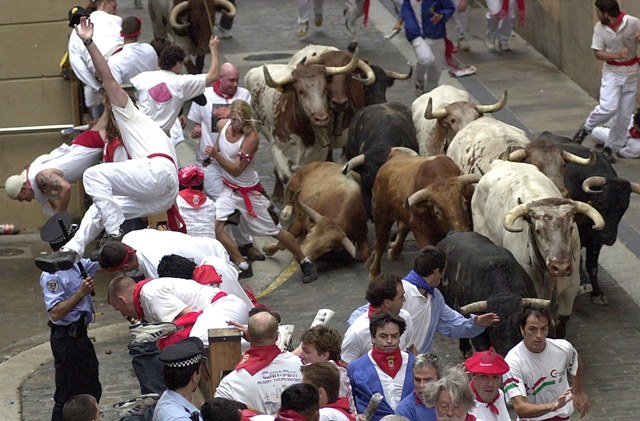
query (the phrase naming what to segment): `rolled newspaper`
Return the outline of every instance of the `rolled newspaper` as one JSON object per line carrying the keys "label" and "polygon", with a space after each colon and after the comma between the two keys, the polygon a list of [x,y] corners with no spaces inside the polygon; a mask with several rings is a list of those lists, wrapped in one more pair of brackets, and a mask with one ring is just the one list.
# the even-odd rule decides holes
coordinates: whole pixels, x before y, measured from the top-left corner
{"label": "rolled newspaper", "polygon": [[383,398],[383,396],[379,393],[375,393],[371,398],[369,403],[363,415],[362,416],[366,421],[370,421],[372,418]]}
{"label": "rolled newspaper", "polygon": [[331,318],[332,318],[335,313],[335,312],[329,309],[319,309],[310,327],[312,328],[318,325],[323,324],[327,324]]}
{"label": "rolled newspaper", "polygon": [[384,37],[385,40],[389,40],[396,36],[400,31],[400,29],[395,29],[390,32],[390,33],[385,36]]}

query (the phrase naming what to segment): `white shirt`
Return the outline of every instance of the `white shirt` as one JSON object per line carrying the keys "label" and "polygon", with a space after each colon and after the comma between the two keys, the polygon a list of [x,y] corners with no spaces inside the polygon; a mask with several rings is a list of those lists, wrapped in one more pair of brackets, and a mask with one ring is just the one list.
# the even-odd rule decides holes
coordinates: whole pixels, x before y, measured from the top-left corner
{"label": "white shirt", "polygon": [[[629,53],[627,57],[622,59],[614,60],[624,62],[632,59],[637,56],[637,49],[638,45],[634,38],[634,34],[640,31],[640,20],[627,14],[623,19],[616,33],[609,27],[599,22],[595,25],[591,48],[594,50],[603,51],[610,53],[618,53],[625,47],[629,49]],[[610,72],[623,75],[637,73],[639,70],[638,64],[627,66],[618,66],[610,65],[605,62],[603,65],[603,72]]]}
{"label": "white shirt", "polygon": [[[341,360],[348,364],[364,355],[372,349],[372,340],[369,328],[369,324],[370,320],[367,311],[357,318],[345,333],[342,345],[341,356]],[[404,351],[413,344],[413,325],[411,316],[406,310],[401,309],[399,314],[405,321],[407,325],[406,330],[400,339],[400,349]]]}
{"label": "white shirt", "polygon": [[188,306],[196,311],[202,310],[210,305],[212,298],[221,290],[208,285],[203,285],[193,280],[174,278],[158,278],[143,285],[140,294],[140,304],[144,311],[146,320],[152,323],[163,322],[173,322],[177,315]]}
{"label": "white shirt", "polygon": [[136,256],[140,267],[131,275],[142,274],[147,278],[158,279],[157,267],[164,255],[173,254],[193,259],[196,265],[200,265],[206,257],[217,256],[229,262],[228,254],[220,242],[214,239],[192,237],[179,232],[169,231],[160,231],[152,229],[130,231],[122,238],[122,242],[137,251]]}
{"label": "white shirt", "polygon": [[485,421],[510,421],[509,413],[507,408],[504,394],[502,390],[499,390],[499,397],[494,403],[500,413],[497,415],[492,412],[489,408],[487,403],[482,403],[477,401],[473,409],[468,412],[474,415],[478,419]]}
{"label": "white shirt", "polygon": [[424,342],[431,322],[431,310],[432,298],[431,294],[426,293],[426,297],[421,294],[416,286],[405,280],[402,281],[405,292],[405,302],[402,308],[410,313],[413,326],[413,343],[419,350]]}
{"label": "white shirt", "polygon": [[319,421],[350,421],[348,417],[343,413],[337,409],[325,407],[319,409]]}
{"label": "white shirt", "polygon": [[300,358],[288,352],[282,352],[270,364],[253,376],[243,369],[235,370],[223,378],[215,393],[215,397],[219,397],[239,401],[264,413],[270,415],[276,414],[280,407],[280,399],[282,391],[291,385],[300,383],[302,379],[300,368],[302,364]]}
{"label": "white shirt", "polygon": [[407,370],[408,360],[408,352],[401,352],[402,358],[402,364],[394,379],[391,377],[380,368],[372,357],[372,351],[369,351],[367,354],[375,368],[382,386],[384,396],[391,407],[394,411],[402,399],[402,394]]}
{"label": "white shirt", "polygon": [[192,75],[176,74],[167,70],[156,70],[151,72],[143,72],[132,78],[131,82],[135,88],[140,110],[154,121],[165,131],[169,131],[179,115],[185,101],[204,93],[206,85],[206,74]]}
{"label": "white shirt", "polygon": [[238,297],[244,301],[248,309],[254,308],[254,305],[249,298],[238,280],[238,272],[230,262],[221,257],[215,256],[209,256],[204,258],[199,266],[204,266],[209,265],[215,268],[216,271],[222,280],[222,283],[216,286],[221,289],[220,290]]}
{"label": "white shirt", "polygon": [[107,61],[112,74],[119,84],[128,83],[135,76],[143,72],[156,70],[158,57],[153,47],[146,43],[135,42],[133,43],[124,44],[121,51],[115,54]]}
{"label": "white shirt", "polygon": [[180,195],[186,190],[181,190],[176,200],[176,203],[187,227],[188,235],[195,237],[216,238],[215,231],[215,216],[216,214],[214,201],[204,196],[204,204],[198,203],[199,207],[193,207]]}
{"label": "white shirt", "polygon": [[[568,373],[575,377],[578,369],[578,353],[568,341],[560,339],[551,339],[547,338],[545,350],[540,353],[531,353],[522,341],[509,351],[505,359],[511,369],[503,376],[504,386],[504,391],[508,401],[517,396],[524,396],[530,404],[543,404],[555,401],[569,386],[568,379]],[[535,418],[528,418],[527,421],[540,421],[557,416],[562,417],[569,417],[573,412],[573,402],[571,401],[560,409]]]}

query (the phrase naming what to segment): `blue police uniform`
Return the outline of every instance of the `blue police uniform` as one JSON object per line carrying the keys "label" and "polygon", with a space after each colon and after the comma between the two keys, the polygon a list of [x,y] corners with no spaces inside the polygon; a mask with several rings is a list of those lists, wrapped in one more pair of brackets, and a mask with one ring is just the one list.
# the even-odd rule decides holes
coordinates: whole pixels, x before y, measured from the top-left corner
{"label": "blue police uniform", "polygon": [[[91,394],[99,402],[102,391],[98,376],[98,362],[93,345],[87,334],[87,325],[93,321],[93,305],[91,297],[87,294],[68,315],[57,321],[50,320],[48,324],[51,329],[50,339],[51,349],[54,357],[55,377],[56,390],[54,396],[54,407],[51,421],[57,421],[62,419],[62,408],[68,399],[79,394]],[[74,265],[71,269],[50,274],[43,271],[40,280],[47,312],[51,310],[55,305],[68,299],[80,288],[83,278],[78,267]],[[97,270],[98,264],[87,259],[81,259],[86,271],[92,278]]]}
{"label": "blue police uniform", "polygon": [[203,421],[200,411],[194,405],[177,392],[170,390],[163,391],[164,392],[156,405],[154,412],[153,421]]}

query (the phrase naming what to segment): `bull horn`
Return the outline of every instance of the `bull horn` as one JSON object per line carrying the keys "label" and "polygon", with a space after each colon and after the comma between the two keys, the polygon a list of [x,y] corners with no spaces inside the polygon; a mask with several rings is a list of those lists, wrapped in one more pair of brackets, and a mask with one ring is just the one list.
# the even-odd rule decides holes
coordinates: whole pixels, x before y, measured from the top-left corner
{"label": "bull horn", "polygon": [[605,222],[601,214],[594,208],[592,206],[580,201],[571,201],[575,208],[576,212],[583,214],[587,216],[594,221],[594,225],[592,227],[593,230],[600,230],[604,228]]}
{"label": "bull horn", "polygon": [[227,17],[232,18],[236,17],[237,10],[234,4],[227,0],[216,0],[215,2],[217,10],[218,9],[226,9],[227,11],[228,12],[224,13]]}
{"label": "bull horn", "polygon": [[460,308],[459,311],[462,315],[468,316],[473,313],[474,314],[484,312],[486,312],[487,308],[487,301],[480,301],[472,303],[471,303]]}
{"label": "bull horn", "polygon": [[[329,76],[341,74],[346,74],[351,73],[355,70],[358,65],[359,50],[357,47],[354,53],[353,53],[351,61],[347,65],[338,67],[325,67],[325,75]],[[375,75],[373,80],[375,83]]]}
{"label": "bull horn", "polygon": [[302,203],[298,200],[298,195],[299,197],[300,190],[299,190],[294,194],[293,199],[294,204],[302,210],[312,221],[317,222],[323,217],[318,213],[318,212],[306,205]]}
{"label": "bull horn", "polygon": [[360,166],[364,164],[365,160],[365,154],[361,154],[354,157],[347,162],[343,168],[342,172],[345,176],[349,171],[351,171]]}
{"label": "bull horn", "polygon": [[406,63],[409,65],[409,72],[405,74],[402,74],[397,72],[386,70],[384,70],[386,76],[392,79],[401,80],[406,80],[412,77],[413,68],[410,63]]}
{"label": "bull horn", "polygon": [[478,183],[480,180],[482,176],[481,174],[465,174],[457,177],[458,180],[462,186],[470,185],[471,184]]}
{"label": "bull horn", "polygon": [[371,68],[367,63],[362,60],[358,60],[357,68],[365,74],[365,78],[361,78],[356,76],[351,77],[355,80],[365,86],[370,86],[374,84],[376,79],[375,74]]}
{"label": "bull horn", "polygon": [[550,305],[551,301],[552,300],[548,300],[536,298],[524,298],[523,297],[522,302],[523,305],[527,304],[538,307],[547,307]]}
{"label": "bull horn", "polygon": [[[523,162],[528,156],[528,152],[524,149],[519,149],[515,151],[511,152],[509,148],[506,154],[505,155],[505,159],[506,161],[517,162]],[[510,149],[511,145],[509,145]]]}
{"label": "bull horn", "polygon": [[266,85],[272,88],[278,89],[285,85],[296,81],[295,77],[291,74],[277,81],[272,78],[268,70],[267,65],[263,65],[263,69]]}
{"label": "bull horn", "polygon": [[184,32],[189,25],[189,23],[183,24],[178,23],[177,18],[180,13],[187,9],[189,5],[188,0],[183,2],[179,3],[172,8],[169,14],[169,23],[172,28],[177,32]]}
{"label": "bull horn", "polygon": [[498,102],[494,104],[490,105],[477,105],[476,109],[480,113],[484,114],[485,113],[491,113],[496,112],[500,110],[506,105],[507,99],[507,89],[505,89],[502,96]]}
{"label": "bull horn", "polygon": [[640,194],[640,184],[636,183],[630,182],[632,192],[638,194]]}
{"label": "bull horn", "polygon": [[603,187],[606,183],[606,178],[599,176],[593,176],[584,180],[582,184],[582,190],[587,193],[602,193],[602,190],[592,190],[591,187]]}
{"label": "bull horn", "polygon": [[356,248],[353,242],[352,242],[346,235],[341,238],[341,244],[354,259],[356,258]]}
{"label": "bull horn", "polygon": [[523,228],[518,228],[514,226],[515,221],[520,218],[528,214],[529,212],[529,208],[527,203],[525,203],[517,206],[512,209],[505,217],[503,225],[506,230],[513,233],[522,232]]}
{"label": "bull horn", "polygon": [[594,164],[596,159],[596,154],[592,149],[590,152],[590,158],[584,158],[563,150],[562,155],[565,161],[568,162],[583,166],[590,166]]}
{"label": "bull horn", "polygon": [[418,203],[425,201],[428,197],[430,193],[428,187],[418,191],[413,194],[405,201],[404,208],[407,209]]}
{"label": "bull horn", "polygon": [[446,117],[448,115],[448,111],[444,108],[441,108],[432,112],[432,99],[430,96],[428,102],[425,112],[424,117],[426,119],[438,119]]}

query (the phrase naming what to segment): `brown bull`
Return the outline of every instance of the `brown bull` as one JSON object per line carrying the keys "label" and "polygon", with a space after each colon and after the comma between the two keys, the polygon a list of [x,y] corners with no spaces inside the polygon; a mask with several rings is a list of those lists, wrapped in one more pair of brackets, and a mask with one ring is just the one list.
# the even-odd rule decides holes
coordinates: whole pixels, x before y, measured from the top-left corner
{"label": "brown bull", "polygon": [[[301,248],[306,255],[315,260],[328,252],[341,246],[349,252],[355,260],[365,261],[370,256],[370,247],[367,241],[367,219],[360,190],[359,184],[348,175],[343,175],[341,166],[331,162],[312,162],[298,171],[290,181],[285,192],[287,205],[282,213],[283,219],[288,219],[292,211],[292,205],[295,210],[295,218],[287,229],[294,237],[302,239]],[[281,243],[273,243],[266,246],[264,250],[267,255],[273,255],[276,251],[285,249]]]}
{"label": "brown bull", "polygon": [[389,253],[390,260],[395,260],[400,253],[407,234],[412,231],[419,247],[438,244],[451,229],[461,232],[472,230],[470,203],[473,192],[472,183],[479,181],[480,175],[464,175],[456,164],[448,156],[438,155],[427,158],[416,156],[415,152],[402,148],[394,148],[387,161],[380,169],[374,183],[372,204],[376,238],[374,261],[370,271],[371,278],[379,274],[381,257],[389,240],[389,232],[394,222],[398,221],[399,230],[397,239],[391,246]]}

